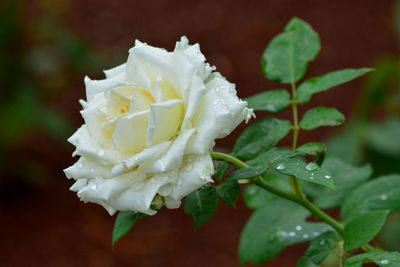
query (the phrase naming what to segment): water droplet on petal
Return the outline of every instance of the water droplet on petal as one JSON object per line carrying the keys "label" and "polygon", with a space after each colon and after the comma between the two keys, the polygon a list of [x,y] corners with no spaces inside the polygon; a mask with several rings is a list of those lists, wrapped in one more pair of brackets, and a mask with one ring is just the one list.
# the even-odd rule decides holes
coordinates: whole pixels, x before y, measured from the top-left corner
{"label": "water droplet on petal", "polygon": [[312,162],[311,162],[307,164],[305,168],[310,171],[314,170],[318,168],[318,165],[316,163]]}
{"label": "water droplet on petal", "polygon": [[94,169],[92,167],[90,170],[91,173],[94,173]]}
{"label": "water droplet on petal", "polygon": [[277,165],[276,168],[278,170],[283,170],[287,167],[282,163],[281,163]]}
{"label": "water droplet on petal", "polygon": [[93,186],[92,184],[90,188],[93,190],[96,190],[97,186],[96,184],[93,184]]}
{"label": "water droplet on petal", "polygon": [[101,157],[102,156],[104,156],[104,152],[105,154],[104,150],[101,149],[97,151],[97,155]]}

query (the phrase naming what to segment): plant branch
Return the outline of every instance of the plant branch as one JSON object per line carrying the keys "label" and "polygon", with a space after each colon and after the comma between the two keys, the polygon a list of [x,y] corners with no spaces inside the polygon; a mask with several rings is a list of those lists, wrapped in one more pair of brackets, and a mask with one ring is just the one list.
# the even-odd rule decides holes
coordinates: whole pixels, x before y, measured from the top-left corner
{"label": "plant branch", "polygon": [[[303,196],[296,195],[279,189],[275,187],[267,182],[260,176],[250,179],[251,183],[252,183],[270,192],[284,198],[297,203],[301,205],[311,212],[315,216],[321,220],[325,222],[334,228],[339,234],[343,236],[344,228],[340,223],[320,209]],[[240,169],[249,167],[246,163],[235,157],[231,155],[219,152],[211,152],[211,156],[213,160],[222,160],[232,164],[236,167]],[[375,249],[371,245],[367,244],[360,248],[366,252],[370,251]],[[295,178],[297,181],[297,177],[292,177]]]}
{"label": "plant branch", "polygon": [[[290,63],[290,67],[291,89],[291,102],[293,117],[293,138],[292,147],[293,151],[295,151],[297,146],[298,134],[300,127],[299,129],[298,116],[298,111],[297,106],[298,104],[296,98],[296,85],[294,71],[294,61],[293,63],[294,57],[294,37],[292,32],[290,41],[290,52],[289,50],[290,55],[289,57]],[[290,182],[293,193],[298,196],[302,198],[305,198],[304,194],[297,178],[292,176],[290,178]]]}
{"label": "plant branch", "polygon": [[[297,195],[292,194],[281,190],[273,186],[268,183],[260,176],[254,178],[252,178],[251,182],[266,190],[270,192],[297,203],[308,209],[310,212],[323,221],[324,221],[330,225],[335,229],[342,235],[343,233],[343,226],[338,222],[318,208],[304,197]],[[245,168],[250,167],[246,163],[242,161],[231,155],[223,153],[217,152],[212,152],[211,155],[212,159],[217,160],[223,160],[229,163],[231,163],[238,168]]]}

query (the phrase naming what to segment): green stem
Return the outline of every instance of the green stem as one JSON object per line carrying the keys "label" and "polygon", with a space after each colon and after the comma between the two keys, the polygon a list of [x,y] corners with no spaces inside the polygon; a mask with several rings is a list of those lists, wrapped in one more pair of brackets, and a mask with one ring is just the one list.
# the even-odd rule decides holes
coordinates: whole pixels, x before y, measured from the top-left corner
{"label": "green stem", "polygon": [[[267,182],[260,176],[253,178],[250,181],[254,184],[272,193],[294,202],[298,203],[307,209],[315,216],[321,220],[332,226],[339,234],[343,236],[344,228],[340,223],[321,210],[307,199],[304,195],[299,196],[279,189],[275,187]],[[249,167],[246,163],[235,157],[231,155],[219,152],[211,152],[211,156],[213,160],[222,160],[232,164],[236,167],[240,169]],[[366,252],[369,251],[374,250],[374,248],[368,244],[360,248]],[[296,180],[298,179],[294,177]]]}
{"label": "green stem", "polygon": [[[292,194],[281,190],[273,186],[268,183],[260,176],[259,176],[252,179],[252,183],[253,183],[266,190],[270,192],[297,203],[308,209],[310,212],[323,221],[324,221],[330,225],[335,229],[341,234],[343,234],[343,226],[327,214],[325,213],[309,201],[303,196]],[[212,152],[211,155],[212,159],[217,160],[223,160],[227,162],[231,163],[238,168],[245,168],[250,167],[246,163],[242,161],[231,155],[223,153],[217,152]]]}
{"label": "green stem", "polygon": [[339,234],[343,235],[344,228],[340,223],[321,210],[305,198],[285,192],[278,189],[269,184],[264,180],[260,177],[257,177],[253,183],[270,192],[297,203],[301,205],[307,209],[315,216],[321,220],[332,226]]}
{"label": "green stem", "polygon": [[[290,59],[291,77],[291,93],[292,99],[291,103],[293,116],[293,137],[292,148],[294,152],[296,150],[297,144],[299,128],[298,117],[298,110],[297,106],[298,104],[296,98],[296,85],[294,79],[294,74],[292,54],[291,55]],[[291,178],[290,176],[290,181],[293,193],[303,198],[304,198],[304,194],[300,185],[297,178],[292,176]],[[290,51],[292,52],[292,48]]]}
{"label": "green stem", "polygon": [[235,157],[231,155],[219,152],[211,152],[211,156],[213,160],[222,160],[226,162],[231,163],[236,167],[240,169],[249,167],[247,164]]}

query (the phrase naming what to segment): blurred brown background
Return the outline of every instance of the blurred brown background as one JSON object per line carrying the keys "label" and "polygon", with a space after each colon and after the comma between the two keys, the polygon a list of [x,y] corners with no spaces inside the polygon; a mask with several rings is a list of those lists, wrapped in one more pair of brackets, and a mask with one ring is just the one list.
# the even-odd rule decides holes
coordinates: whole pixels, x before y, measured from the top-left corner
{"label": "blurred brown background", "polygon": [[[373,66],[378,59],[385,55],[399,55],[399,47],[396,37],[393,10],[395,1],[359,0],[308,0],[196,1],[62,0],[3,0],[0,4],[0,194],[0,266],[238,266],[237,249],[241,230],[251,212],[239,201],[236,210],[221,202],[214,217],[205,225],[194,231],[191,217],[185,216],[182,210],[163,210],[159,215],[139,221],[128,236],[111,248],[111,235],[114,218],[109,216],[102,207],[92,204],[84,204],[68,189],[72,184],[61,171],[75,161],[72,157],[73,147],[65,141],[83,121],[80,117],[78,99],[85,97],[83,79],[86,74],[95,79],[104,78],[101,72],[126,60],[128,50],[136,38],[144,42],[171,50],[181,35],[186,35],[192,43],[199,43],[208,61],[232,82],[236,83],[239,96],[246,97],[263,90],[282,88],[279,84],[270,83],[261,75],[260,58],[269,41],[278,33],[294,15],[308,21],[321,36],[322,50],[318,58],[310,66],[308,77],[343,68]],[[328,92],[317,95],[309,106],[324,105],[336,107],[348,117],[352,114],[364,83],[362,78]],[[289,249],[276,260],[264,266],[293,267],[307,246],[300,245]],[[335,131],[329,128],[300,134],[300,142],[322,140]],[[229,149],[245,126],[241,126],[229,137],[216,143],[219,148]],[[287,112],[279,116],[289,119],[291,114]]]}

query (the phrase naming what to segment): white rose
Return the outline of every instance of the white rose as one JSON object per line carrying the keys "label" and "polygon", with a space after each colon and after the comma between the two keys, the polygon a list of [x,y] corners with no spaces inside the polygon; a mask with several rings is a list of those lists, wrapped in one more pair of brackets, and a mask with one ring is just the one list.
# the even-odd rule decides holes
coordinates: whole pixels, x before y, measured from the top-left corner
{"label": "white rose", "polygon": [[105,71],[106,79],[98,80],[85,79],[87,101],[80,100],[83,107],[82,113],[85,123],[67,140],[77,147],[73,155],[79,155],[80,159],[72,166],[64,170],[67,177],[77,180],[70,189],[76,192],[82,201],[101,204],[111,215],[118,210],[125,211],[130,210],[152,215],[157,212],[149,208],[156,196],[161,196],[164,205],[169,208],[178,208],[183,197],[212,181],[211,176],[214,170],[210,152],[215,144],[214,139],[225,137],[240,123],[252,115],[252,110],[247,108],[247,102],[239,100],[236,94],[235,87],[206,63],[198,44],[189,45],[186,37],[182,37],[172,53],[137,41],[130,50],[127,63]]}

